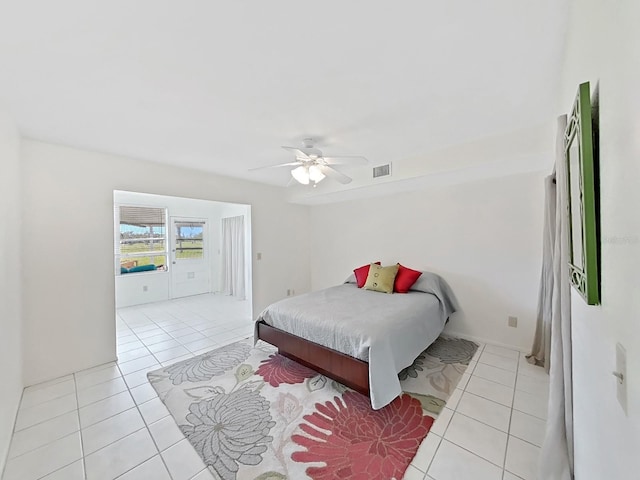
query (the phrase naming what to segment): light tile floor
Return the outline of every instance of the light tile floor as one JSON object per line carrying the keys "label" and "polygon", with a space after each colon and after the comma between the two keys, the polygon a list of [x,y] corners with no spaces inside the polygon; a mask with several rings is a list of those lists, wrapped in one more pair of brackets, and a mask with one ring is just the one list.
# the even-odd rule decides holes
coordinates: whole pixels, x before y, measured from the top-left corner
{"label": "light tile floor", "polygon": [[544,438],[548,398],[549,378],[542,368],[530,365],[519,351],[488,345],[481,345],[443,411],[434,424],[405,475],[405,480],[535,480],[540,447]]}
{"label": "light tile floor", "polygon": [[[247,303],[216,295],[204,295],[179,300],[118,310],[117,329],[118,361],[69,375],[25,389],[18,414],[3,480],[113,480],[213,480],[196,453],[184,437],[146,379],[147,372],[251,335],[252,323]],[[447,405],[420,448],[404,480],[438,480],[483,479],[502,480],[532,479],[544,432],[549,379],[542,369],[529,365],[517,351],[482,344]]]}

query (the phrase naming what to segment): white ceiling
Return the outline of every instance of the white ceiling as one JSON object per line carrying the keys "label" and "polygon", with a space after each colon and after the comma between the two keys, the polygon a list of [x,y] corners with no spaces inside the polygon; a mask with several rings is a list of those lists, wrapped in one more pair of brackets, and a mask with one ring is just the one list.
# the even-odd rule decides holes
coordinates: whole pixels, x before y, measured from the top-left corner
{"label": "white ceiling", "polygon": [[488,137],[538,126],[555,117],[556,95],[564,43],[566,1],[463,0],[459,1],[304,1],[118,0],[22,0],[0,4],[0,102],[8,108],[24,135],[43,140],[189,167],[241,178],[284,186],[290,177],[287,169],[250,172],[249,168],[294,160],[280,145],[298,145],[305,136],[317,137],[325,154],[364,154],[374,165],[393,161],[395,168],[405,160]]}

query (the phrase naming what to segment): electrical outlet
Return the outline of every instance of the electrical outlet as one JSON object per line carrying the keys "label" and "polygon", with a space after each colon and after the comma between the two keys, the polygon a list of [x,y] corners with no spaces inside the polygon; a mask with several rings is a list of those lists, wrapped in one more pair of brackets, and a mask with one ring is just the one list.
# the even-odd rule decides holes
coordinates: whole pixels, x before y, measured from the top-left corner
{"label": "electrical outlet", "polygon": [[518,320],[517,317],[513,316],[509,316],[508,319],[508,326],[510,327],[517,328],[517,324]]}
{"label": "electrical outlet", "polygon": [[291,296],[291,290],[289,289],[287,289],[287,294],[286,292],[287,296]]}
{"label": "electrical outlet", "polygon": [[617,399],[626,415],[627,413],[627,388],[628,380],[626,368],[627,361],[625,348],[618,342],[616,345],[616,371],[612,373],[617,377]]}
{"label": "electrical outlet", "polygon": [[148,287],[147,285],[143,285],[142,290],[144,291],[142,292],[146,292],[148,291]]}

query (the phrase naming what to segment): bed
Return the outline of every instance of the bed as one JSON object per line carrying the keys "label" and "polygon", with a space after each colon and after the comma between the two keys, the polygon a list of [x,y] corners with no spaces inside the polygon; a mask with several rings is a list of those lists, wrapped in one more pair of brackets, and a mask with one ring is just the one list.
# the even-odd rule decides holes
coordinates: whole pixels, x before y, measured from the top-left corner
{"label": "bed", "polygon": [[406,367],[439,336],[451,314],[458,310],[457,302],[448,284],[439,275],[424,271],[407,294],[386,294],[357,288],[353,274],[343,284],[275,302],[262,311],[256,320],[254,337],[276,346],[281,354],[332,378],[370,397],[372,408],[377,409],[384,407],[402,392],[397,374]]}

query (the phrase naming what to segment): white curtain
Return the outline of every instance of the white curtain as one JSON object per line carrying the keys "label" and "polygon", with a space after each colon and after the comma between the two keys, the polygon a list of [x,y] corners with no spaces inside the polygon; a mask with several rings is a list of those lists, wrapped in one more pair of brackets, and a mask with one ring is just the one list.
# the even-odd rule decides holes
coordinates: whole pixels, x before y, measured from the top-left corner
{"label": "white curtain", "polygon": [[245,300],[245,237],[244,216],[237,216],[222,219],[222,246],[221,251],[222,267],[221,271],[222,279],[222,291],[224,294],[234,296],[241,300]]}
{"label": "white curtain", "polygon": [[538,476],[538,480],[573,480],[573,432],[571,340],[571,291],[568,264],[568,198],[564,143],[564,133],[568,118],[564,115],[558,118],[556,147],[555,186],[555,199],[552,195],[547,198],[547,210],[555,215],[555,225],[549,215],[544,229],[555,229],[555,235],[545,231],[545,237],[553,237],[552,257],[548,258],[550,252],[545,249],[543,262],[552,269],[552,276],[543,277],[543,281],[547,283],[543,289],[548,297],[550,308],[550,385],[547,426],[544,443],[541,451]]}

